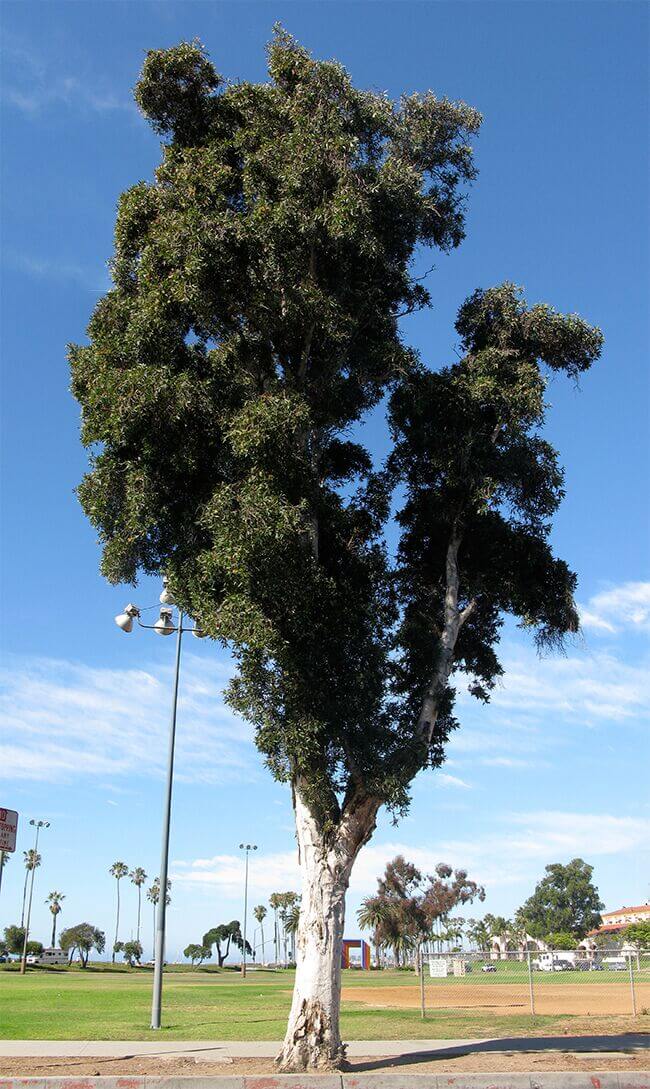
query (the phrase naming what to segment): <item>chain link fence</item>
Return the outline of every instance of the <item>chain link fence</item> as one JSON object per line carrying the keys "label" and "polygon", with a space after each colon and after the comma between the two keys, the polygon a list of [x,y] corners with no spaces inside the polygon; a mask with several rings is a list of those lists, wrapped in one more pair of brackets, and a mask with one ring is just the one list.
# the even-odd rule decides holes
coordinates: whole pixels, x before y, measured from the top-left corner
{"label": "chain link fence", "polygon": [[489,1012],[495,1015],[528,1014],[532,1017],[571,1015],[595,1017],[635,1016],[650,1012],[650,953],[622,953],[618,949],[594,951],[531,950],[498,953],[472,952],[422,953],[420,960],[420,1000],[422,1017],[436,1010],[469,1010]]}

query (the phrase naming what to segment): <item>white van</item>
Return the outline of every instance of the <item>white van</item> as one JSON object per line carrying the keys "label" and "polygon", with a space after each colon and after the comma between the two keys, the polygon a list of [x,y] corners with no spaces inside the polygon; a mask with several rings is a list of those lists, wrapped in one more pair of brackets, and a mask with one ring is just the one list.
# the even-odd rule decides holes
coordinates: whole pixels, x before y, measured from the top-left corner
{"label": "white van", "polygon": [[45,966],[56,965],[65,965],[68,961],[68,956],[62,949],[50,948],[43,950],[41,954],[31,954],[26,957],[26,963],[30,965],[41,965]]}

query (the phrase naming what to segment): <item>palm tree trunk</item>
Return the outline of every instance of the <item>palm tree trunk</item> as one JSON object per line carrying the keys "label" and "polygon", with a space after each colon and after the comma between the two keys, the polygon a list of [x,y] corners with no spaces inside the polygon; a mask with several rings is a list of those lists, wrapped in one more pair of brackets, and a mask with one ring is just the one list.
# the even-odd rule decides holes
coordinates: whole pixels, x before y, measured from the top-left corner
{"label": "palm tree trunk", "polygon": [[57,914],[53,913],[52,937],[51,940],[51,947],[54,948],[56,947],[56,930]]}
{"label": "palm tree trunk", "polygon": [[120,901],[119,878],[116,880],[117,890],[117,901],[116,924],[115,938],[113,950],[112,955],[112,963],[115,963],[116,954],[115,951],[115,946],[118,941],[119,926],[120,906]]}
{"label": "palm tree trunk", "polygon": [[24,885],[22,902],[21,919],[21,924],[20,922],[21,929],[24,925],[25,910],[27,887],[29,874],[29,870],[26,868],[25,878]]}
{"label": "palm tree trunk", "polygon": [[136,939],[139,943],[140,935],[141,908],[141,887],[142,886],[138,885],[138,904],[137,927],[137,935]]}
{"label": "palm tree trunk", "polygon": [[262,960],[262,964],[266,963],[265,962],[265,956],[264,935],[264,931],[263,924],[264,923],[260,922],[261,938]]}

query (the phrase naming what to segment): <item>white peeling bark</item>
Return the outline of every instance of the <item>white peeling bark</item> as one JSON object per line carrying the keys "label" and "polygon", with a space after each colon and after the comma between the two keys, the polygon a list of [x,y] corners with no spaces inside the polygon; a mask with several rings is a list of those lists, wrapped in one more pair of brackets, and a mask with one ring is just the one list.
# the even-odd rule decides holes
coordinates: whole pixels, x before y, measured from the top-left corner
{"label": "white peeling bark", "polygon": [[296,975],[292,1004],[282,1051],[276,1060],[283,1071],[296,1072],[337,1068],[345,1058],[345,1047],[341,1040],[339,1024],[342,942],[344,933],[345,901],[352,867],[360,849],[373,833],[379,803],[375,799],[367,800],[343,816],[336,832],[326,838],[299,791],[294,789],[294,805],[302,878],[302,900],[296,946]]}

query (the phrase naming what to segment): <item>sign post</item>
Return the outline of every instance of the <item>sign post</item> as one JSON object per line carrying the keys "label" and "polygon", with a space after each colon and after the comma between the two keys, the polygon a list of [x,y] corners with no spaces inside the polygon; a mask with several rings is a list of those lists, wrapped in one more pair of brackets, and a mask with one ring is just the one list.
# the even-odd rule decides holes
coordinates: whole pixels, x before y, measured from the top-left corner
{"label": "sign post", "polygon": [[5,862],[5,853],[10,853],[15,851],[16,845],[16,837],[18,821],[18,813],[12,810],[8,810],[0,807],[0,889],[1,889],[3,873]]}
{"label": "sign post", "polygon": [[6,809],[0,807],[0,852],[14,852],[16,848],[16,837],[18,821],[18,812]]}

